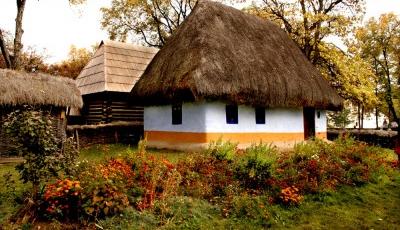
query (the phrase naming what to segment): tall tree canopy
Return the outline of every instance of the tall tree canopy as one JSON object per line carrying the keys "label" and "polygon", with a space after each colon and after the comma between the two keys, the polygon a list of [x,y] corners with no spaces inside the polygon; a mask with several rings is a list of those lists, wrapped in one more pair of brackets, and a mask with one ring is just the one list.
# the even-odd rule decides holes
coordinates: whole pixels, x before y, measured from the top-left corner
{"label": "tall tree canopy", "polygon": [[189,15],[197,0],[112,0],[111,7],[101,9],[103,13],[102,27],[108,31],[110,35],[110,39],[115,40],[125,41],[128,36],[143,39],[149,46],[162,47],[168,38],[174,31],[184,20]]}
{"label": "tall tree canopy", "polygon": [[378,77],[377,88],[383,95],[384,100],[391,116],[394,120],[398,121],[399,115],[395,103],[399,98],[400,68],[400,20],[395,14],[384,14],[378,19],[372,18],[366,22],[364,26],[357,28],[355,34],[355,40],[352,42],[350,50],[355,53],[360,53],[364,59],[369,61],[375,72]]}

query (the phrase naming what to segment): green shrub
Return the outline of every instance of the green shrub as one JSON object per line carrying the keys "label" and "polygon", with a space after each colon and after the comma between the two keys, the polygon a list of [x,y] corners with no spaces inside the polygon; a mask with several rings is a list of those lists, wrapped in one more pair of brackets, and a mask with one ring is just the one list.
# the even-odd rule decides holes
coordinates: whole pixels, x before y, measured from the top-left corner
{"label": "green shrub", "polygon": [[208,147],[205,151],[206,154],[214,157],[219,160],[229,160],[229,161],[234,159],[237,148],[237,143],[235,143],[228,141],[224,141],[220,138],[216,141],[214,141],[210,142]]}
{"label": "green shrub", "polygon": [[34,108],[27,107],[23,110],[16,110],[8,115],[4,124],[7,133],[16,139],[19,144],[19,150],[25,161],[16,166],[24,183],[31,182],[33,186],[33,194],[35,198],[39,190],[39,185],[43,182],[49,180],[51,177],[58,176],[61,172],[70,173],[69,167],[74,164],[77,154],[76,149],[71,141],[64,143],[56,137],[56,132],[53,127],[50,113],[35,110]]}
{"label": "green shrub", "polygon": [[253,145],[246,150],[244,156],[239,159],[236,163],[234,172],[235,176],[245,188],[256,189],[262,189],[266,188],[266,182],[271,176],[275,170],[275,166],[278,154],[278,152],[276,148],[270,145],[261,143],[257,145]]}

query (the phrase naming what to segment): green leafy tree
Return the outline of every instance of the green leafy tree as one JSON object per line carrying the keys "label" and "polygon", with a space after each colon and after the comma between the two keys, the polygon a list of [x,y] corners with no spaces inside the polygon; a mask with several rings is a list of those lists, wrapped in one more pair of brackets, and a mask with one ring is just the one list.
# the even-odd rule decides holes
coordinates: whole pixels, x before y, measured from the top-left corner
{"label": "green leafy tree", "polygon": [[355,39],[351,44],[351,51],[356,52],[361,54],[363,58],[369,62],[378,78],[375,82],[376,92],[377,95],[381,95],[383,100],[385,102],[391,118],[398,122],[399,118],[399,114],[396,103],[399,97],[400,67],[400,20],[395,14],[382,14],[379,19],[372,18],[366,22],[364,26],[360,27],[355,30]]}
{"label": "green leafy tree", "polygon": [[333,123],[334,127],[344,128],[348,125],[351,124],[352,120],[350,119],[351,111],[350,109],[346,108],[343,109],[343,110],[336,112],[332,112],[328,114],[328,121],[331,123]]}

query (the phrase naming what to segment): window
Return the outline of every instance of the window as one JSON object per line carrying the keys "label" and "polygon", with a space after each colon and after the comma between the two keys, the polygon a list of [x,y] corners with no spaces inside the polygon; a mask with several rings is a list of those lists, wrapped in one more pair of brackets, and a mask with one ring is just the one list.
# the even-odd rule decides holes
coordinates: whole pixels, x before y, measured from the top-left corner
{"label": "window", "polygon": [[319,119],[321,115],[320,111],[317,111],[317,118]]}
{"label": "window", "polygon": [[238,124],[238,106],[236,105],[226,105],[226,120],[227,124]]}
{"label": "window", "polygon": [[173,125],[177,125],[182,124],[182,105],[180,104],[178,105],[173,105],[172,108],[172,123]]}
{"label": "window", "polygon": [[265,108],[261,107],[256,107],[255,110],[255,116],[256,124],[265,124]]}

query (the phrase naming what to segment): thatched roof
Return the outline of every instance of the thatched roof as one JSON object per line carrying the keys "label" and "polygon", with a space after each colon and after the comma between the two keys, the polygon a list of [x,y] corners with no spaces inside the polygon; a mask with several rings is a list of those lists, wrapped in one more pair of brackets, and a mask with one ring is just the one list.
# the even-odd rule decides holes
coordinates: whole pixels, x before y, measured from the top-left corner
{"label": "thatched roof", "polygon": [[159,49],[112,41],[102,41],[98,49],[92,58],[79,75],[76,80],[79,89],[83,95],[106,91],[121,92],[130,92],[136,82],[142,74],[149,63],[157,52]]}
{"label": "thatched roof", "polygon": [[256,17],[219,3],[207,1],[199,1],[189,16],[153,59],[131,92],[149,105],[166,104],[184,101],[221,100],[241,104],[247,104],[256,106],[283,107],[294,107],[309,106],[334,109],[342,106],[342,100],[323,78],[319,72],[306,58],[298,47],[283,30],[271,22]]}
{"label": "thatched roof", "polygon": [[59,77],[38,73],[28,73],[4,69],[0,69],[0,105],[6,105],[11,106],[27,104],[34,105],[52,105],[62,107],[74,107],[78,108],[82,107],[82,98],[74,80],[63,77]]}

